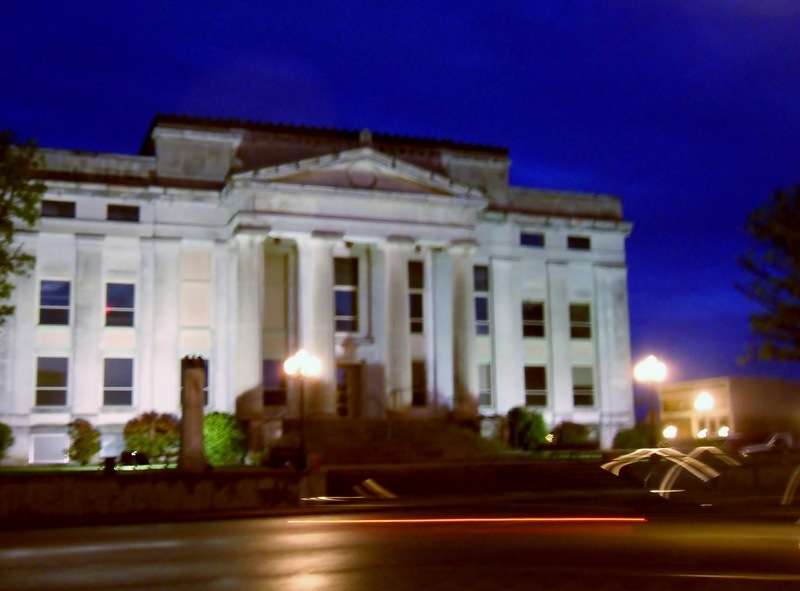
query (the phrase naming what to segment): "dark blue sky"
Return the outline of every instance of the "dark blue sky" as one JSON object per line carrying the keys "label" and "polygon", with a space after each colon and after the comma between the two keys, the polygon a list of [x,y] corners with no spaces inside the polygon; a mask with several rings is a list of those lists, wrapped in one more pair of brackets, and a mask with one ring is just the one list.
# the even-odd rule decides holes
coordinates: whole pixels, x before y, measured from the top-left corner
{"label": "dark blue sky", "polygon": [[778,188],[800,183],[800,2],[787,0],[539,0],[527,2],[403,1],[273,2],[269,1],[67,2],[0,0],[0,126],[47,147],[137,153],[155,113],[197,115],[381,132],[506,146],[510,149],[514,184],[620,195],[634,230],[628,241],[633,359],[655,353],[669,365],[671,381],[734,374],[758,374],[800,378],[800,366],[737,365],[748,341],[748,303],[733,287],[742,278],[735,257],[747,249],[746,215]]}

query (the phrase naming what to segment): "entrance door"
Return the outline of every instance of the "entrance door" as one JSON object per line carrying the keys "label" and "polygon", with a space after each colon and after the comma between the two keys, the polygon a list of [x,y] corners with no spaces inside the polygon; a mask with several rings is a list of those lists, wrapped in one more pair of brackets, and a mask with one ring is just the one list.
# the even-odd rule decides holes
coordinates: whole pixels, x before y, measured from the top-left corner
{"label": "entrance door", "polygon": [[336,373],[337,381],[336,412],[338,416],[343,417],[355,418],[359,416],[361,393],[361,365],[357,364],[338,364]]}

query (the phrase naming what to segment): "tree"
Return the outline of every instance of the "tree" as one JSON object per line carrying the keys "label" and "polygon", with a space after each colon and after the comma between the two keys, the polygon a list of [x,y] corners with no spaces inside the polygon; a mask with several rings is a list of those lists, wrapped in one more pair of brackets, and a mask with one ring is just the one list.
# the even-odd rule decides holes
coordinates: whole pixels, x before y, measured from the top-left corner
{"label": "tree", "polygon": [[539,411],[530,411],[523,407],[514,407],[507,413],[507,421],[509,432],[509,444],[514,448],[526,450],[534,450],[545,443],[548,430],[543,417]]}
{"label": "tree", "polygon": [[221,412],[212,412],[204,416],[203,423],[203,436],[205,457],[212,466],[242,464],[246,451],[246,435],[239,420],[233,414]]}
{"label": "tree", "polygon": [[87,465],[91,460],[101,449],[101,442],[100,444],[101,433],[88,420],[78,418],[68,424],[68,433],[71,442],[68,451],[69,459],[77,462],[81,465]]}
{"label": "tree", "polygon": [[15,307],[7,303],[13,292],[12,276],[26,275],[32,268],[35,259],[31,254],[22,252],[21,246],[15,243],[15,234],[21,224],[32,228],[40,216],[40,200],[46,189],[45,183],[34,177],[40,165],[37,145],[31,141],[22,145],[16,144],[13,134],[4,130],[0,134],[0,325],[14,312]]}
{"label": "tree", "polygon": [[758,243],[757,248],[739,259],[742,266],[749,274],[749,280],[736,287],[758,306],[750,315],[750,326],[753,340],[751,350],[747,357],[761,360],[800,361],[800,186],[788,191],[781,190],[775,191],[768,202],[754,210],[748,217],[747,231]]}
{"label": "tree", "polygon": [[133,418],[126,423],[123,434],[126,444],[126,451],[143,453],[151,460],[163,460],[168,461],[177,457],[180,441],[180,421],[177,416],[167,413],[160,414],[151,411]]}
{"label": "tree", "polygon": [[12,429],[4,423],[0,423],[0,460],[4,459],[7,451],[14,443],[14,438]]}

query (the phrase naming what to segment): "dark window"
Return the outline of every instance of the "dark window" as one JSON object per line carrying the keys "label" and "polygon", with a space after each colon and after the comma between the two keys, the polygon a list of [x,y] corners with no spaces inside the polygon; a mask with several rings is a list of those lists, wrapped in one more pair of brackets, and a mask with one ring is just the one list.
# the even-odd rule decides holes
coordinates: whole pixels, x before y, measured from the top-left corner
{"label": "dark window", "polygon": [[568,236],[568,240],[567,245],[569,249],[578,250],[591,250],[591,241],[589,237],[579,236]]}
{"label": "dark window", "polygon": [[282,360],[264,359],[262,363],[262,379],[263,401],[263,406],[285,406],[287,402],[286,383],[286,379]]}
{"label": "dark window", "polygon": [[40,302],[39,323],[43,325],[68,325],[70,321],[70,281],[60,281],[42,280],[40,286]]}
{"label": "dark window", "polygon": [[573,400],[574,406],[589,407],[594,406],[594,373],[592,367],[573,367],[572,371],[573,377]]}
{"label": "dark window", "polygon": [[139,206],[119,205],[109,204],[107,207],[107,219],[114,221],[137,222],[139,221]]}
{"label": "dark window", "polygon": [[491,366],[490,364],[481,364],[478,366],[479,388],[479,406],[490,406],[493,404],[492,389]]}
{"label": "dark window", "polygon": [[592,339],[591,312],[589,304],[570,304],[570,334],[572,339]]}
{"label": "dark window", "polygon": [[68,359],[59,357],[37,357],[36,406],[66,406],[67,402]]}
{"label": "dark window", "polygon": [[520,234],[520,245],[530,247],[544,247],[545,239],[544,234],[540,233],[526,233],[524,232]]}
{"label": "dark window", "polygon": [[525,366],[524,370],[525,388],[525,402],[526,406],[535,406],[542,407],[547,406],[547,379],[545,366]]}
{"label": "dark window", "polygon": [[105,322],[106,326],[134,326],[134,314],[135,286],[132,284],[108,283],[106,291],[106,306],[105,310],[106,320]]}
{"label": "dark window", "polygon": [[540,302],[522,301],[522,319],[523,337],[528,338],[540,338],[545,336],[544,304]]}
{"label": "dark window", "polygon": [[41,217],[75,218],[75,203],[68,201],[43,200],[41,203]]}
{"label": "dark window", "polygon": [[425,361],[412,361],[411,371],[412,369],[412,406],[420,407],[427,405],[427,378]]}
{"label": "dark window", "polygon": [[424,266],[422,262],[418,261],[409,261],[408,266],[409,292],[409,306],[410,332],[414,334],[422,334],[424,331]]}
{"label": "dark window", "polygon": [[489,278],[489,266],[478,265],[473,267],[474,293],[476,328],[477,335],[490,335],[489,296],[490,283]]}
{"label": "dark window", "polygon": [[336,257],[334,261],[334,273],[335,281],[334,296],[335,318],[335,330],[343,332],[357,332],[359,328],[358,300],[359,296],[358,291],[359,276],[358,271],[358,258],[340,258]]}
{"label": "dark window", "polygon": [[[204,375],[204,405],[208,406],[209,400],[209,391],[208,387],[209,381],[209,367],[210,365],[209,360],[204,358],[203,361]],[[183,400],[183,394],[185,375],[187,368],[187,359],[182,357],[180,369],[181,378],[180,388],[181,400]]]}
{"label": "dark window", "polygon": [[133,403],[133,360],[121,358],[106,358],[104,361],[104,397],[103,402],[104,406],[131,406]]}

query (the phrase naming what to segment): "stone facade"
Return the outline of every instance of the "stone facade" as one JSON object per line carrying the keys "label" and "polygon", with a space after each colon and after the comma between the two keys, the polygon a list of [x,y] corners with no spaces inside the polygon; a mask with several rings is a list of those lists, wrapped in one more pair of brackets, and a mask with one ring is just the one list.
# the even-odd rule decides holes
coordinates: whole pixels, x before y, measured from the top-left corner
{"label": "stone facade", "polygon": [[540,410],[551,425],[567,420],[593,425],[602,446],[608,446],[617,430],[633,423],[625,247],[630,228],[616,197],[508,186],[509,154],[504,148],[387,135],[159,115],[138,156],[43,150],[47,185],[42,218],[33,231],[19,234],[20,245],[38,258],[33,275],[19,280],[14,296],[17,312],[0,333],[0,420],[14,427],[17,442],[11,453],[17,461],[56,461],[64,441],[65,425],[76,416],[88,419],[104,432],[104,454],[112,454],[125,421],[145,411],[180,412],[181,358],[199,355],[208,361],[207,409],[236,412],[250,423],[252,436],[275,434],[275,420],[298,415],[296,384],[285,382],[281,362],[301,347],[321,358],[322,375],[306,382],[306,413],[331,417],[436,416],[448,413],[466,417],[501,415],[521,404]]}

